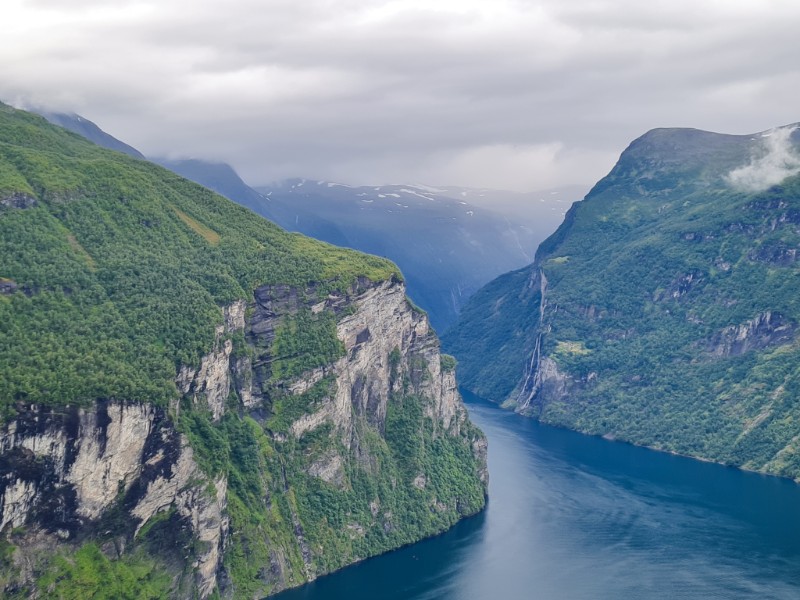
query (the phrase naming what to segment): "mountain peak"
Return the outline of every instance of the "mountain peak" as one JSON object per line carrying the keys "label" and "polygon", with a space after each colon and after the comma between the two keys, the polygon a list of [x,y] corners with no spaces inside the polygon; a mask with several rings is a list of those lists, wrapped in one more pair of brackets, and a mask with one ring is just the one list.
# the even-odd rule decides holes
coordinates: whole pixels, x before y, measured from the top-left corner
{"label": "mountain peak", "polygon": [[593,188],[588,196],[595,196],[608,190],[627,196],[660,197],[702,189],[734,186],[750,191],[765,189],[800,170],[800,132],[796,123],[756,133],[741,135],[723,134],[691,128],[655,128],[636,139],[624,150],[612,171]]}
{"label": "mountain peak", "polygon": [[103,130],[93,122],[75,113],[68,113],[52,112],[40,109],[33,110],[52,124],[62,127],[85,138],[102,147],[124,153],[139,159],[146,159],[143,154],[131,146],[114,137]]}

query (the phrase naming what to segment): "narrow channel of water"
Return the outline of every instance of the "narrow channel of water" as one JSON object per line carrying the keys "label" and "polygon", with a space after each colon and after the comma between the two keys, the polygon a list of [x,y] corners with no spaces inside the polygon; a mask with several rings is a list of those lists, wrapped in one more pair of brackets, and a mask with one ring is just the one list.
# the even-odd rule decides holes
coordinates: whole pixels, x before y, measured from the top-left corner
{"label": "narrow channel of water", "polygon": [[674,456],[545,426],[475,398],[466,398],[471,417],[489,438],[490,502],[482,515],[464,521],[443,535],[364,562],[275,597],[281,600],[562,600],[800,599],[800,487],[792,482]]}

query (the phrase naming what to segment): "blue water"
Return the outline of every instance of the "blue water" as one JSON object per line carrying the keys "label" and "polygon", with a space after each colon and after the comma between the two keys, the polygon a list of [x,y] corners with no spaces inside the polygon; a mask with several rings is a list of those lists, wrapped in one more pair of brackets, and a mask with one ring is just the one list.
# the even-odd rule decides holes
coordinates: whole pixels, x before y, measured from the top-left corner
{"label": "blue water", "polygon": [[548,427],[473,398],[466,402],[473,420],[489,438],[490,500],[484,513],[462,522],[443,535],[364,562],[275,597],[281,600],[428,600],[729,599],[800,599],[800,487],[792,482],[683,458]]}

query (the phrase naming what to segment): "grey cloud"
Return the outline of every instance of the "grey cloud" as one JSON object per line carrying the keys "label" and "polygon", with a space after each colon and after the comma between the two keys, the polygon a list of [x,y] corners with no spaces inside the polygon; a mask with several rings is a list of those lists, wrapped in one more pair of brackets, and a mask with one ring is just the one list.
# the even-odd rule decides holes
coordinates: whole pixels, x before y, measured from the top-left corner
{"label": "grey cloud", "polygon": [[800,91],[800,40],[796,34],[800,4],[775,0],[768,11],[755,2],[600,0],[394,1],[172,0],[155,3],[70,3],[68,10],[53,0],[12,0],[11,20],[18,24],[0,51],[0,80],[4,82],[3,97],[79,112],[148,154],[226,160],[253,185],[292,175],[360,183],[409,181],[529,189],[573,183],[591,183],[606,173],[629,140],[658,126],[687,126],[734,133],[756,131],[798,120],[795,99]]}

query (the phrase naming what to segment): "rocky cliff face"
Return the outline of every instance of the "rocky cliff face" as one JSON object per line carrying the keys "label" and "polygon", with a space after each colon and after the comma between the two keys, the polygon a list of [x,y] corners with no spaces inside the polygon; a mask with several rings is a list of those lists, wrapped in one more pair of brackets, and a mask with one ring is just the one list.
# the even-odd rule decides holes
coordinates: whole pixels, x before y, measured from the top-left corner
{"label": "rocky cliff face", "polygon": [[[481,508],[487,479],[485,438],[470,425],[456,386],[454,371],[442,369],[438,341],[424,314],[409,306],[403,284],[394,280],[373,284],[364,280],[346,292],[322,293],[318,290],[273,286],[258,288],[249,302],[239,301],[223,308],[213,347],[195,366],[181,365],[175,379],[181,398],[168,409],[117,400],[97,402],[94,406],[57,408],[19,405],[17,414],[0,429],[0,532],[15,531],[8,589],[23,589],[35,581],[39,562],[54,548],[76,547],[88,540],[98,540],[109,557],[122,555],[152,523],[166,516],[194,541],[180,572],[173,570],[175,595],[206,597],[220,587],[227,595],[250,596],[277,591],[369,555],[432,533]],[[426,468],[432,459],[421,453],[410,471],[404,468],[406,460],[390,442],[393,424],[404,420],[401,403],[420,397],[421,417],[411,425],[421,442],[469,454],[464,464],[481,498],[452,494]],[[329,316],[339,345],[336,359],[277,378],[278,362],[297,358],[275,356],[280,328],[301,314]],[[258,430],[264,455],[254,456],[263,490],[251,499],[241,487],[243,457],[230,457],[231,466],[208,468],[215,458],[193,428],[204,422],[212,428],[233,427],[242,416]],[[230,552],[238,544],[257,544],[264,548],[263,563],[254,569],[256,583],[244,588],[240,565]],[[410,503],[399,491],[413,486],[424,499],[429,525],[404,522]],[[278,515],[257,534],[241,523],[241,504],[248,502],[250,513]],[[323,493],[341,505],[342,514],[317,514],[311,493]],[[348,505],[356,486],[373,487],[366,506]],[[346,519],[344,530],[331,531],[330,519]],[[228,505],[231,492],[239,511],[231,522]],[[229,490],[229,473],[236,473],[237,487]]]}
{"label": "rocky cliff face", "polygon": [[112,533],[114,553],[158,512],[172,508],[191,528],[192,535],[206,544],[193,558],[196,587],[204,597],[216,587],[216,573],[227,525],[225,502],[226,481],[223,476],[215,482],[215,492],[209,491],[207,478],[198,468],[185,438],[178,433],[163,410],[151,405],[100,402],[89,408],[69,407],[57,410],[34,406],[26,407],[12,420],[6,423],[0,433],[0,460],[2,464],[0,530],[21,529],[25,532],[14,537],[18,548],[12,560],[24,581],[33,575],[35,565],[42,553],[54,547],[88,539],[109,525],[104,518],[115,508],[132,517],[126,525]]}

